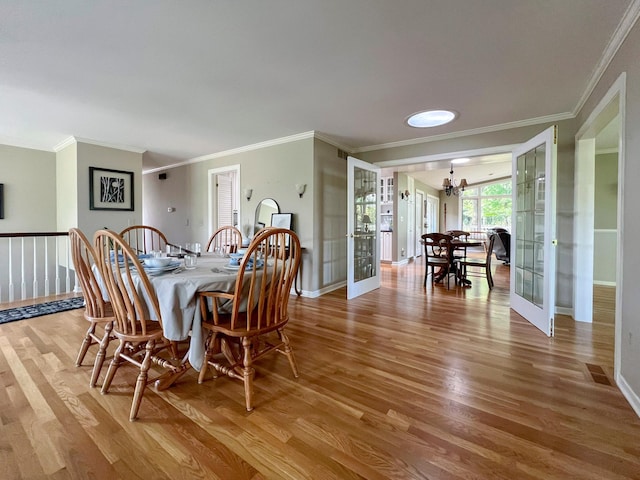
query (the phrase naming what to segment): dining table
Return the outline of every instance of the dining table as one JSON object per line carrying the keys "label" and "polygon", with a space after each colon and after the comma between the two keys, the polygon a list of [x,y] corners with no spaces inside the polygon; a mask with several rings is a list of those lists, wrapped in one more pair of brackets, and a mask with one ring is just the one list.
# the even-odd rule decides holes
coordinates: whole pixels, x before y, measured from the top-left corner
{"label": "dining table", "polygon": [[467,239],[467,240],[455,238],[451,240],[451,248],[453,250],[449,256],[450,260],[450,264],[448,272],[443,271],[439,272],[434,281],[437,282],[441,281],[444,277],[445,273],[454,273],[457,279],[466,285],[470,286],[473,283],[467,279],[463,279],[458,276],[457,267],[454,254],[452,253],[456,250],[464,250],[466,254],[466,249],[470,247],[475,247],[484,246],[484,241],[477,239]]}
{"label": "dining table", "polygon": [[[198,296],[198,292],[223,292],[232,293],[235,288],[239,265],[233,265],[228,255],[209,253],[203,253],[197,259],[196,267],[189,269],[185,268],[181,260],[176,259],[176,263],[164,269],[146,269],[148,279],[157,296],[163,327],[163,335],[169,340],[177,342],[188,341],[188,350],[182,361],[182,367],[176,372],[168,372],[160,377],[155,383],[156,390],[164,390],[170,386],[191,367],[198,371],[201,369],[205,350],[205,342]],[[146,307],[149,320],[158,320],[152,308]],[[137,290],[142,291],[138,275],[132,275]],[[221,304],[218,309],[224,311],[226,306],[230,310],[231,305]],[[245,310],[247,305],[241,305],[240,309]]]}

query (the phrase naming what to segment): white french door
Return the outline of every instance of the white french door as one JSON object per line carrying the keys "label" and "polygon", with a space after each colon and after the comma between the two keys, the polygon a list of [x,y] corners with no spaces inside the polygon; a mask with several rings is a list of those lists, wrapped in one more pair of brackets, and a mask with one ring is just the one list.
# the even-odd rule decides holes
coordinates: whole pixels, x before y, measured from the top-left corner
{"label": "white french door", "polygon": [[512,308],[548,336],[552,336],[555,304],[556,252],[556,220],[555,209],[557,138],[557,127],[553,126],[516,148],[513,152],[512,196],[513,212],[511,239],[511,254],[510,303]]}
{"label": "white french door", "polygon": [[380,201],[379,188],[380,169],[368,163],[348,156],[348,191],[347,214],[347,299],[353,298],[380,287],[379,222]]}

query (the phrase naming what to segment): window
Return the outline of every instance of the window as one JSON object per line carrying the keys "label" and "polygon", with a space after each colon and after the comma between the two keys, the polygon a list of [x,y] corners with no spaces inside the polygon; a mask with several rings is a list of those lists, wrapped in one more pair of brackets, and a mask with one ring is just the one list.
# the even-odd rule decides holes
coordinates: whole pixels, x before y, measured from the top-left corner
{"label": "window", "polygon": [[471,232],[485,231],[492,228],[499,227],[510,229],[511,224],[512,186],[510,180],[497,183],[493,183],[465,189],[462,199],[462,229]]}

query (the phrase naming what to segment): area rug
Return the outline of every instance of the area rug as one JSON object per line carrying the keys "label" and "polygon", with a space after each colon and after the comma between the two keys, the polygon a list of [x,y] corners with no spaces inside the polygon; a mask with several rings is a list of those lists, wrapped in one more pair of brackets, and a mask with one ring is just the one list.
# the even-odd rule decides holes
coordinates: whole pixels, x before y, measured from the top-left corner
{"label": "area rug", "polygon": [[5,310],[0,310],[0,324],[41,316],[84,307],[84,297],[74,297],[66,299],[31,305],[13,308]]}

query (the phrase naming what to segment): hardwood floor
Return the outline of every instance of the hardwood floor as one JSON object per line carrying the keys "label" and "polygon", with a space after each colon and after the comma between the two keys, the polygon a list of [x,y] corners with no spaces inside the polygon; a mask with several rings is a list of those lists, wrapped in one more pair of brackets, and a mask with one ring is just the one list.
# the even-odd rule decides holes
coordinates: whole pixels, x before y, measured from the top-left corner
{"label": "hardwood floor", "polygon": [[508,267],[496,262],[495,288],[490,293],[485,281],[475,278],[473,288],[422,287],[423,267],[421,261],[405,267],[382,267],[383,288],[348,302],[343,289],[315,299],[291,297],[289,335],[297,357],[301,378],[294,379],[284,356],[267,357],[257,364],[254,412],[245,412],[242,384],[223,377],[197,385],[195,372],[189,372],[174,387],[162,392],[146,391],[137,422],[127,420],[136,376],[133,368],[121,367],[108,396],[88,387],[91,366],[74,367],[74,360],[87,324],[80,310],[0,325],[0,479],[134,478],[279,479],[634,479],[640,479],[640,421],[613,382],[613,325],[609,323],[577,324],[565,316],[556,320],[556,337],[549,339],[508,308]]}

